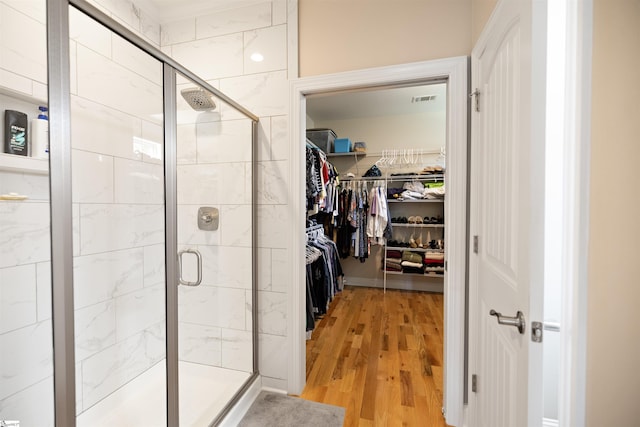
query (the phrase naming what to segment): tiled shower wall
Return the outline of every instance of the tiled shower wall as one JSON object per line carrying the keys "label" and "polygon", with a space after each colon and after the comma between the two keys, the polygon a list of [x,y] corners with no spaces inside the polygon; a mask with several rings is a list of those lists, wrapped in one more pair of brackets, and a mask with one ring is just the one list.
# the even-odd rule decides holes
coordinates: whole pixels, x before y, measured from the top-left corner
{"label": "tiled shower wall", "polygon": [[[258,280],[259,290],[258,305],[260,369],[264,385],[286,390],[288,358],[286,333],[287,305],[287,291],[289,287],[288,240],[290,235],[289,186],[287,179],[289,172],[288,106],[289,82],[288,58],[291,53],[287,35],[289,30],[287,20],[289,13],[297,13],[288,9],[288,2],[295,9],[295,2],[275,0],[235,9],[202,14],[198,17],[163,24],[161,28],[161,42],[162,50],[260,117],[257,182],[258,222]],[[228,265],[232,270],[246,268],[250,260],[244,256],[233,259]],[[190,159],[181,158],[183,172],[201,162],[201,157],[192,155]],[[253,62],[249,57],[256,51],[262,53],[265,58],[264,62]],[[237,341],[237,349],[245,348],[249,351],[248,343]],[[234,153],[236,148],[229,138],[228,153]],[[241,178],[236,170],[226,168],[232,177]],[[221,214],[221,230],[225,228],[224,220],[230,216]],[[227,112],[225,118],[240,117],[237,113]],[[236,162],[235,153],[227,161]]]}

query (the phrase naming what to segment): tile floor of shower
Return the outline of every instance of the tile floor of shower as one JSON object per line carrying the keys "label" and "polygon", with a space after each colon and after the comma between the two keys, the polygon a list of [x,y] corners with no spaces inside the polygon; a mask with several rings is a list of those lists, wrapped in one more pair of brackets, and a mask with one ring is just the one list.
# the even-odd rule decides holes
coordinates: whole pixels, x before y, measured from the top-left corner
{"label": "tile floor of shower", "polygon": [[[165,388],[166,364],[163,360],[77,417],[77,427],[129,427],[154,427],[166,425],[166,395],[157,391]],[[180,425],[190,427],[206,426],[215,418],[249,377],[250,373],[180,361],[179,366],[179,377]]]}

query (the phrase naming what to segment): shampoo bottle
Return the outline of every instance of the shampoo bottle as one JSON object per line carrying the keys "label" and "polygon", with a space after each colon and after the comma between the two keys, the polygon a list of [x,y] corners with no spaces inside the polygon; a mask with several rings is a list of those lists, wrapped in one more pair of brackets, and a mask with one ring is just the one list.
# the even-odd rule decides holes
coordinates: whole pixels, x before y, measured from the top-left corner
{"label": "shampoo bottle", "polygon": [[48,124],[47,107],[39,106],[39,114],[37,118],[32,120],[31,129],[32,141],[31,156],[38,158],[47,158],[49,153],[48,140]]}
{"label": "shampoo bottle", "polygon": [[5,110],[5,121],[4,144],[4,149],[5,153],[25,156],[28,154],[27,135],[27,127],[28,123],[26,114],[24,113],[12,110]]}

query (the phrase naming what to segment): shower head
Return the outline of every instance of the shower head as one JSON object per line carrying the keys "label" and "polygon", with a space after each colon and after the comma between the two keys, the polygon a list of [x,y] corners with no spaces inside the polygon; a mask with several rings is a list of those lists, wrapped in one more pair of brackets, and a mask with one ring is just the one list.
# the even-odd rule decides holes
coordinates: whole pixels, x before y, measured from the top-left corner
{"label": "shower head", "polygon": [[190,107],[197,111],[207,111],[214,110],[216,106],[211,93],[201,88],[195,87],[197,88],[187,88],[181,90],[181,94]]}

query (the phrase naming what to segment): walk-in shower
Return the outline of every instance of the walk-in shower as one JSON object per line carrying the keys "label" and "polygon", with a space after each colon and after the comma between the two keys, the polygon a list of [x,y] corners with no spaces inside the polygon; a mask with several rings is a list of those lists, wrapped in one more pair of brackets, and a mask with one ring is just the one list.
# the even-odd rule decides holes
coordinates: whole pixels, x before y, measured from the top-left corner
{"label": "walk-in shower", "polygon": [[[256,334],[254,158],[257,117],[142,39],[85,1],[46,0],[26,2],[0,0],[0,15],[5,23],[0,30],[0,108],[24,111],[32,118],[41,104],[50,106],[51,160],[0,154],[0,194],[17,193],[26,200],[0,200],[0,420],[20,421],[20,427],[73,426],[206,426],[219,420],[257,375]],[[19,55],[12,47],[23,46]]]}

